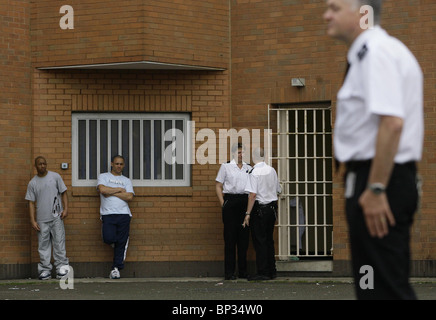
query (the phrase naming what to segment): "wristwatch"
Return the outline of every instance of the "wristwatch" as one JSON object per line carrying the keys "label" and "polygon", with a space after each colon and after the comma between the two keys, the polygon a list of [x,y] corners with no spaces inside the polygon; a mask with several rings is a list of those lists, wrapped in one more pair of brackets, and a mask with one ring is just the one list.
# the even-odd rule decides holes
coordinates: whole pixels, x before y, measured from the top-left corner
{"label": "wristwatch", "polygon": [[379,195],[384,192],[386,191],[386,186],[381,183],[373,183],[368,185],[368,189],[372,191],[375,195]]}

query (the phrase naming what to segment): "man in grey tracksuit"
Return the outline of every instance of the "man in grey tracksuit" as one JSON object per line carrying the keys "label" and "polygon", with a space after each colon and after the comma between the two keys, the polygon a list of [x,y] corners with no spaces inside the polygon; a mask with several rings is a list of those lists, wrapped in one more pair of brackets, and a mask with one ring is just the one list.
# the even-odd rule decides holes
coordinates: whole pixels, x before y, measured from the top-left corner
{"label": "man in grey tracksuit", "polygon": [[53,255],[57,278],[61,278],[67,274],[69,269],[69,260],[66,256],[65,243],[65,232],[63,220],[68,214],[68,206],[67,189],[60,175],[57,173],[47,170],[47,163],[44,157],[40,156],[35,159],[35,166],[38,173],[29,182],[26,194],[25,199],[29,201],[29,207],[30,221],[33,229],[37,231],[38,235],[38,249],[40,257],[40,262],[38,266],[39,279],[44,280],[50,279],[52,267],[51,262],[51,252],[53,247]]}

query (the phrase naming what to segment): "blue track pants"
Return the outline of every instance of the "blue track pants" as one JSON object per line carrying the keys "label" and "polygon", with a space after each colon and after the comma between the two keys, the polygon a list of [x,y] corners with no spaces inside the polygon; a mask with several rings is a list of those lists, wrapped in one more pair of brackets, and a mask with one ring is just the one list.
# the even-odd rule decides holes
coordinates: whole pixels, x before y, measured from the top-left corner
{"label": "blue track pants", "polygon": [[126,255],[129,239],[129,234],[131,217],[127,214],[113,214],[109,215],[102,215],[102,234],[104,243],[114,246],[114,253],[113,264],[112,268],[116,267],[120,270],[124,268],[124,262]]}

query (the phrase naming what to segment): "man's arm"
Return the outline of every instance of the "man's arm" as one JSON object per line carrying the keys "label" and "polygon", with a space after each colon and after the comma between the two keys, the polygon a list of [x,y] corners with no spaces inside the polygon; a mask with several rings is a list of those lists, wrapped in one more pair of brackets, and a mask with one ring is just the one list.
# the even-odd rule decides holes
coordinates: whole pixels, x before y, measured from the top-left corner
{"label": "man's arm", "polygon": [[122,191],[123,192],[119,192],[113,195],[114,196],[115,196],[127,202],[131,201],[133,199],[134,195],[134,194],[130,192]]}
{"label": "man's arm", "polygon": [[102,195],[106,196],[110,196],[114,195],[118,193],[125,192],[125,189],[120,187],[112,188],[114,187],[108,187],[101,184],[99,185],[98,186],[98,190]]}
{"label": "man's arm", "polygon": [[33,229],[37,231],[40,231],[40,228],[36,220],[36,215],[35,202],[31,201],[29,201],[29,210],[30,222]]}
{"label": "man's arm", "polygon": [[249,226],[250,216],[252,210],[256,199],[256,193],[249,193],[246,214],[244,219],[243,226],[243,227],[248,226]]}
{"label": "man's arm", "polygon": [[105,186],[101,184],[99,185],[98,186],[98,191],[103,195],[106,197],[111,196],[115,196],[127,202],[132,200],[133,198],[133,193],[129,192],[125,192],[127,191],[123,188],[119,187],[114,188]]}
{"label": "man's arm", "polygon": [[63,219],[67,217],[68,215],[68,198],[67,191],[64,191],[62,194],[63,208],[63,212],[61,214],[61,219]]}
{"label": "man's arm", "polygon": [[[377,138],[376,147],[376,153],[371,166],[368,182],[368,184],[375,183],[382,183],[385,187],[388,184],[394,164],[394,159],[397,152],[403,125],[403,121],[400,117],[386,116],[381,116]],[[359,202],[363,210],[367,227],[371,236],[381,238],[388,234],[388,222],[391,226],[395,225],[395,220],[389,206],[386,194],[384,193],[377,195],[367,188],[360,197]]]}
{"label": "man's arm", "polygon": [[219,200],[221,206],[223,206],[224,202],[223,191],[223,184],[217,181],[215,187],[217,196]]}

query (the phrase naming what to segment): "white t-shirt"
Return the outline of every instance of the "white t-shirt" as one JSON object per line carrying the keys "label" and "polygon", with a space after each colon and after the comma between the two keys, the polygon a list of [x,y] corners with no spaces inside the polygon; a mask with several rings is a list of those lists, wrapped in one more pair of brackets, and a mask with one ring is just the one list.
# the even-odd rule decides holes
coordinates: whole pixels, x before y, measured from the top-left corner
{"label": "white t-shirt", "polygon": [[234,159],[228,163],[223,163],[220,168],[217,174],[216,181],[223,184],[223,194],[242,194],[246,193],[245,188],[248,178],[250,170],[251,172],[252,167],[244,162],[240,169]]}
{"label": "white t-shirt", "polygon": [[261,204],[266,204],[278,200],[277,194],[281,192],[281,187],[278,180],[277,174],[274,168],[268,165],[264,162],[258,162],[253,168],[249,176],[245,190],[247,192],[256,194],[256,200]]}
{"label": "white t-shirt", "polygon": [[416,59],[407,47],[397,39],[388,35],[386,31],[378,26],[373,29],[368,29],[358,36],[350,48],[347,57],[351,66],[342,87],[338,93],[336,117],[334,131],[334,141],[335,157],[341,162],[372,159],[375,154],[375,148],[380,116],[385,115],[403,118],[403,128],[397,153],[394,159],[396,163],[404,163],[410,161],[420,161],[422,153],[424,129],[423,118],[423,75],[420,67]]}
{"label": "white t-shirt", "polygon": [[[100,194],[101,205],[100,206],[100,215],[119,214],[128,214],[132,217],[131,212],[127,202],[115,196],[106,197]],[[107,173],[103,173],[98,176],[97,186],[102,185],[108,187],[116,188],[119,187],[124,188],[128,192],[134,194],[133,186],[131,180],[123,175],[119,176],[114,175],[109,172]]]}

